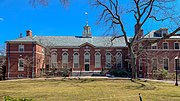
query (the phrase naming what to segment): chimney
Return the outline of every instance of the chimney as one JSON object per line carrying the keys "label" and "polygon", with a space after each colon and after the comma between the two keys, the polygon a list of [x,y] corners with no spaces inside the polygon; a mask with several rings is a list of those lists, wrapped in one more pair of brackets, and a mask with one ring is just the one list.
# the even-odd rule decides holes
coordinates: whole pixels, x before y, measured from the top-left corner
{"label": "chimney", "polygon": [[27,38],[28,37],[32,37],[32,31],[31,30],[27,30],[26,33]]}

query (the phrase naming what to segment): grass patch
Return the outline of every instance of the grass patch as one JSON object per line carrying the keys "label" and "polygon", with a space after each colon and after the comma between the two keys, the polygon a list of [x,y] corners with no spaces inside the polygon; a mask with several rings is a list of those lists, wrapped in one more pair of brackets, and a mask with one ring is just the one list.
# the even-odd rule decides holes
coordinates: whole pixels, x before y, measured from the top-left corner
{"label": "grass patch", "polygon": [[45,80],[35,80],[13,81],[1,81],[0,84],[0,101],[3,100],[4,95],[5,96],[10,96],[14,98],[28,98],[32,99],[36,101],[90,101],[139,101],[139,97],[138,95],[140,92],[143,98],[143,101],[180,101],[180,87],[176,87],[172,84],[163,83],[137,80],[117,80],[95,79],[63,79],[59,80],[51,79],[47,79]]}

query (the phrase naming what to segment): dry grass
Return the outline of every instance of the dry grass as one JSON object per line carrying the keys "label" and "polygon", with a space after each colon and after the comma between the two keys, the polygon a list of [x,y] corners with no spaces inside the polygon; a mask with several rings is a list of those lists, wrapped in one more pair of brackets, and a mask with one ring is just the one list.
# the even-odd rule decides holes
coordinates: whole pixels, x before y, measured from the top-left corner
{"label": "dry grass", "polygon": [[133,82],[129,80],[114,80],[92,79],[85,79],[77,80],[73,79],[73,80],[68,79],[64,80],[55,80],[51,79],[53,80],[35,80],[13,81],[1,81],[0,84],[0,99],[1,101],[4,96],[9,96],[17,98],[31,98],[35,100],[36,101],[139,101],[139,97],[138,95],[140,92],[143,98],[143,101],[180,101],[180,87],[176,87],[172,84],[161,83],[153,82],[135,81]]}

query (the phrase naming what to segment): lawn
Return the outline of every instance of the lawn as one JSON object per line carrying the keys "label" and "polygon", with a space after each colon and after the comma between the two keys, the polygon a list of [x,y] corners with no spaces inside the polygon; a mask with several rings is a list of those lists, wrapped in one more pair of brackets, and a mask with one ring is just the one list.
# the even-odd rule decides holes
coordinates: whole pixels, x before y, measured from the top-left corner
{"label": "lawn", "polygon": [[174,84],[160,83],[149,81],[142,81],[138,80],[134,81],[128,80],[118,80],[96,79],[83,79],[79,80],[73,79],[59,79],[61,80],[53,79],[50,79],[46,80],[32,80],[4,81],[0,81],[0,101],[2,100],[4,96],[9,96],[17,98],[31,98],[35,100],[36,101],[139,101],[139,97],[138,94],[141,93],[143,100],[144,101],[180,101],[180,87],[175,87]]}

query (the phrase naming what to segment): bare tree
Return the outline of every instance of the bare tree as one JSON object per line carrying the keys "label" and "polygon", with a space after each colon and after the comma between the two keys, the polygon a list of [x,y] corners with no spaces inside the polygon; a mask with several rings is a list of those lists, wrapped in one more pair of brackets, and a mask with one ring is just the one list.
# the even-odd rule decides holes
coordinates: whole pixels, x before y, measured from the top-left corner
{"label": "bare tree", "polygon": [[32,63],[33,65],[33,57],[31,56],[27,56],[23,57],[23,64],[25,68],[26,66],[26,71],[27,75],[26,73],[27,77],[28,79],[29,77],[31,74],[30,75],[30,70],[32,70],[32,65],[33,67]]}
{"label": "bare tree", "polygon": [[[29,0],[29,3],[34,7],[35,7],[39,4],[45,6],[47,6],[49,2],[48,1],[50,0]],[[61,4],[65,7],[67,7],[69,3],[70,0],[59,0]]]}
{"label": "bare tree", "polygon": [[[155,21],[170,21],[174,22],[174,25],[172,30],[171,28],[171,33],[160,38],[152,41],[148,41],[148,43],[144,44],[141,49],[138,50],[139,52],[146,48],[147,46],[165,39],[169,38],[174,35],[178,35],[175,33],[179,32],[180,28],[179,25],[180,16],[178,12],[179,8],[173,8],[176,6],[173,6],[169,3],[172,3],[176,1],[177,0],[131,0],[125,1],[128,5],[132,5],[129,7],[126,5],[128,9],[126,10],[121,7],[123,5],[122,1],[116,0],[95,0],[92,4],[97,7],[100,7],[102,10],[102,12],[100,16],[100,20],[98,20],[106,23],[106,24],[110,24],[110,29],[114,29],[115,27],[120,30],[121,35],[113,37],[113,39],[112,40],[119,37],[124,37],[126,44],[128,47],[131,61],[132,71],[132,76],[133,78],[137,78],[136,58],[135,49],[134,47],[138,44],[135,44],[143,40],[145,40],[144,39],[141,34],[142,34],[142,28],[148,20]],[[131,14],[132,16],[129,15],[130,18],[131,16],[134,20],[135,18],[135,25],[134,23],[135,28],[133,37],[129,41],[127,34],[128,34],[127,31],[123,17],[127,14]]]}

